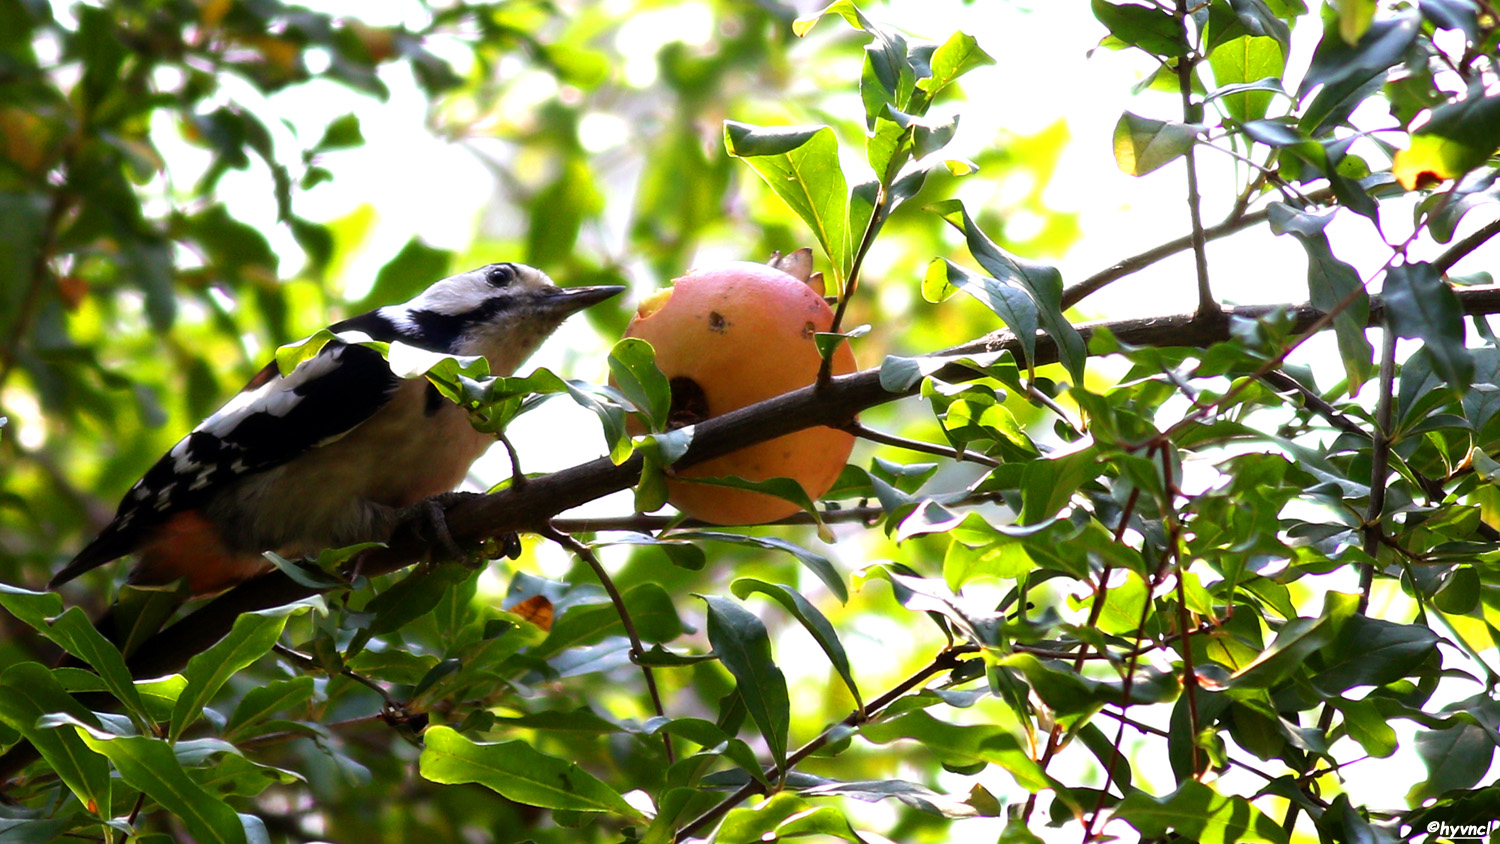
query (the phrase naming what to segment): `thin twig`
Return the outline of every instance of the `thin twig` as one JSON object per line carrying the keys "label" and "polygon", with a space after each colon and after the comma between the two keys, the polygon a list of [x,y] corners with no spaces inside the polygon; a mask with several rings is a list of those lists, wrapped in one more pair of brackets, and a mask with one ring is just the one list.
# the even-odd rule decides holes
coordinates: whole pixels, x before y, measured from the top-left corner
{"label": "thin twig", "polygon": [[[1113,569],[1113,560],[1106,560],[1098,577],[1098,584],[1092,599],[1086,628],[1095,628],[1102,613],[1109,590],[1109,582]],[[1139,502],[1140,490],[1139,486],[1133,486],[1120,515],[1119,521],[1113,533],[1113,542],[1120,542]],[[1062,727],[1055,723],[1049,732],[1039,765],[1044,772],[1061,747]],[[1037,795],[1033,793],[1028,796],[1022,812],[1023,821],[1029,821],[1037,803]],[[1081,671],[1090,649],[1085,642],[1078,654],[1073,655],[1075,672]],[[1140,648],[1138,639],[1136,648]]]}
{"label": "thin twig", "polygon": [[[866,705],[863,711],[857,709],[787,756],[786,765],[788,770],[828,744],[834,735],[847,727],[854,727],[872,720],[883,710],[934,675],[958,667],[966,656],[978,653],[979,646],[966,644],[948,648],[941,652],[927,665]],[[687,824],[678,831],[677,840],[681,841],[704,833],[732,808],[764,788],[753,778],[722,801]],[[774,764],[763,771],[766,781],[778,781],[783,773]]]}
{"label": "thin twig", "polygon": [[960,452],[949,446],[897,436],[866,427],[857,420],[842,427],[845,431],[858,437],[881,444],[955,460],[979,463],[993,468],[1000,466],[1000,462],[986,455],[971,451]]}
{"label": "thin twig", "polygon": [[1360,594],[1357,612],[1363,615],[1368,608],[1375,570],[1374,561],[1378,553],[1382,536],[1381,521],[1385,507],[1386,479],[1389,470],[1390,446],[1389,434],[1393,426],[1393,406],[1396,334],[1388,325],[1383,331],[1382,354],[1378,372],[1379,389],[1372,446],[1370,494],[1364,524],[1364,552],[1371,560],[1361,565],[1359,586]]}
{"label": "thin twig", "polygon": [[[841,329],[843,319],[850,301],[857,288],[864,258],[868,252],[889,199],[887,185],[882,180],[877,198],[858,247],[852,261],[849,274],[844,283],[833,316],[829,331],[837,334]],[[833,353],[831,352],[822,358],[816,382],[816,386],[823,387],[829,383],[832,371]]]}
{"label": "thin twig", "polygon": [[[1189,143],[1184,153],[1187,176],[1187,198],[1191,227],[1190,234],[1195,263],[1198,302],[1197,315],[1206,319],[1222,316],[1222,310],[1213,296],[1209,281],[1205,233],[1201,213],[1201,199],[1196,168],[1196,144]],[[1192,96],[1194,69],[1197,59],[1196,54],[1191,51],[1177,59],[1177,73],[1184,121],[1190,124],[1196,122],[1197,115]],[[1176,13],[1184,44],[1189,43],[1189,0],[1177,0]]]}
{"label": "thin twig", "polygon": [[[1104,707],[1099,712],[1141,732],[1161,738],[1171,738],[1171,734],[1165,730],[1131,719],[1122,713],[1114,711],[1108,707]],[[1242,769],[1264,779],[1269,782],[1279,778],[1278,777],[1247,763],[1241,761],[1233,757],[1226,757],[1226,762],[1231,765]]]}
{"label": "thin twig", "polygon": [[[1062,295],[1062,308],[1069,308],[1088,296],[1116,281],[1193,247],[1193,236],[1189,234],[1164,243],[1121,261],[1065,289]],[[1237,216],[1232,215],[1221,222],[1203,229],[1204,241],[1213,241],[1265,222],[1269,217],[1269,208],[1264,208]],[[1321,204],[1328,202],[1333,196],[1331,190],[1323,189],[1307,195],[1310,204]]]}
{"label": "thin twig", "polygon": [[1305,407],[1324,419],[1340,431],[1367,439],[1371,437],[1370,433],[1347,415],[1338,410],[1314,391],[1294,378],[1277,369],[1264,374],[1261,379],[1278,391],[1291,391],[1299,394]]}
{"label": "thin twig", "polygon": [[1445,274],[1459,261],[1500,233],[1500,218],[1490,223],[1472,233],[1440,254],[1432,263],[1433,268],[1440,274]]}
{"label": "thin twig", "polygon": [[[722,529],[722,525],[673,515],[632,514],[608,517],[555,518],[551,521],[557,529],[570,534],[616,531],[650,532],[669,528],[680,529],[712,528]],[[830,505],[820,509],[817,515],[803,511],[764,525],[806,525],[844,523],[865,524],[885,516],[889,512],[881,506],[837,507]],[[963,506],[1002,500],[1005,495],[999,491],[933,496],[945,506]]]}
{"label": "thin twig", "polygon": [[[536,532],[575,554],[591,568],[605,589],[619,616],[623,627],[631,644],[631,659],[638,664],[642,671],[654,711],[657,716],[665,717],[665,711],[660,693],[651,666],[639,663],[646,651],[621,594],[607,571],[591,548],[570,535],[559,530],[549,522]],[[675,755],[670,735],[664,730],[661,734],[669,766],[675,762]]]}

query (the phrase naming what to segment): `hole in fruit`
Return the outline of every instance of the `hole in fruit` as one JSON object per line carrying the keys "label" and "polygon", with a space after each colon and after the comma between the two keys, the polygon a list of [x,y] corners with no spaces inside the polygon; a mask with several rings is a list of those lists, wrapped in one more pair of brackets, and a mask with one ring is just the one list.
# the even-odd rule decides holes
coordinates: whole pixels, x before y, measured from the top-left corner
{"label": "hole in fruit", "polygon": [[676,377],[669,380],[671,399],[666,428],[672,430],[699,423],[708,417],[708,402],[705,392],[693,379],[685,377]]}
{"label": "hole in fruit", "polygon": [[802,330],[802,337],[805,339],[813,339],[817,331],[816,326],[812,321],[806,321]]}
{"label": "hole in fruit", "polygon": [[667,304],[672,295],[674,288],[669,287],[654,292],[641,301],[637,311],[639,319],[646,319],[652,316]]}
{"label": "hole in fruit", "polygon": [[728,322],[723,315],[716,311],[710,311],[708,321],[710,330],[721,333],[725,331],[728,325]]}

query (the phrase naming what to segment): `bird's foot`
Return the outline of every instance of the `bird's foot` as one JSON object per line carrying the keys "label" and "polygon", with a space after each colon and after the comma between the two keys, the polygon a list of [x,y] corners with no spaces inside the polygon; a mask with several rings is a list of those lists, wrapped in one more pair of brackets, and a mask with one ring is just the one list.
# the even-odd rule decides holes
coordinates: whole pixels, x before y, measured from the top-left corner
{"label": "bird's foot", "polygon": [[430,497],[406,509],[402,521],[408,521],[413,531],[429,548],[429,563],[461,562],[472,568],[478,568],[488,560],[502,555],[513,560],[520,556],[522,549],[518,534],[514,533],[503,534],[492,541],[459,543],[452,534],[447,524],[446,511],[458,503],[483,495],[475,492],[449,492]]}

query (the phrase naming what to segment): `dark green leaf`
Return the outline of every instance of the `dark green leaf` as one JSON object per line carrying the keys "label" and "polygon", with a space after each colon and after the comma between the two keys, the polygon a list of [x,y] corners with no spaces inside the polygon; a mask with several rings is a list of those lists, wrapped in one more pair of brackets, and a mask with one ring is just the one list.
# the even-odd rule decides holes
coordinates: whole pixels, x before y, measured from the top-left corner
{"label": "dark green leaf", "polygon": [[[598,642],[605,637],[624,630],[617,609],[609,602],[574,604],[560,614],[546,638],[528,653],[538,658],[547,659],[568,649]],[[657,583],[640,583],[624,591],[622,598],[638,632],[645,641],[656,643],[669,641],[682,634],[682,623],[668,593]]]}
{"label": "dark green leaf", "polygon": [[413,237],[379,271],[367,295],[352,308],[356,312],[407,300],[449,273],[453,256],[451,252],[427,245],[420,237]]}
{"label": "dark green leaf", "polygon": [[105,811],[110,805],[111,785],[108,761],[90,749],[73,729],[66,727],[58,729],[41,726],[40,721],[45,716],[61,714],[83,723],[99,725],[97,718],[65,691],[47,668],[35,662],[19,662],[8,667],[0,677],[0,721],[27,739],[78,800],[93,811]]}
{"label": "dark green leaf", "polygon": [[784,552],[790,554],[816,575],[841,603],[848,603],[848,591],[843,577],[826,557],[811,551],[797,544],[777,537],[767,536],[758,536],[721,531],[689,530],[669,534],[672,539],[722,542]]}
{"label": "dark green leaf", "polygon": [[1025,363],[1029,368],[1034,358],[1038,320],[1037,305],[1022,287],[984,276],[977,276],[946,259],[938,258],[929,264],[922,283],[923,299],[936,303],[945,300],[953,290],[961,290],[984,304],[1010,328],[1021,344]]}
{"label": "dark green leaf", "polygon": [[1114,815],[1130,824],[1145,838],[1162,838],[1170,832],[1207,844],[1231,844],[1242,841],[1284,844],[1289,839],[1278,823],[1243,797],[1219,794],[1200,782],[1190,780],[1173,793],[1158,799],[1142,791],[1133,791],[1115,808]]}
{"label": "dark green leaf", "polygon": [[778,767],[784,771],[790,721],[790,705],[785,677],[773,659],[768,633],[759,619],[732,601],[719,596],[701,596],[708,604],[707,633],[711,645],[725,667],[735,677],[737,690],[766,742]]}
{"label": "dark green leaf", "polygon": [[1474,362],[1465,346],[1463,312],[1457,297],[1449,286],[1429,263],[1416,263],[1392,267],[1387,272],[1383,293],[1387,306],[1386,315],[1392,330],[1400,337],[1420,338],[1430,355],[1435,371],[1453,389],[1461,395],[1469,389],[1473,378]]}
{"label": "dark green leaf", "polygon": [[1420,32],[1420,17],[1413,12],[1389,19],[1375,21],[1356,43],[1351,45],[1344,40],[1335,29],[1329,29],[1316,49],[1310,66],[1299,89],[1298,96],[1303,97],[1317,85],[1332,86],[1352,78],[1367,78],[1371,74],[1382,72],[1400,62]]}
{"label": "dark green leaf", "polygon": [[862,726],[859,735],[879,745],[903,739],[916,741],[935,754],[946,763],[965,764],[977,762],[997,765],[1009,772],[1022,787],[1030,791],[1039,791],[1050,787],[1050,779],[1011,733],[994,724],[961,726],[938,720],[924,711],[918,710]]}
{"label": "dark green leaf", "polygon": [[1308,255],[1308,282],[1312,306],[1326,312],[1337,311],[1334,320],[1335,335],[1348,379],[1348,393],[1353,394],[1373,374],[1373,351],[1365,332],[1369,314],[1369,297],[1356,270],[1334,256],[1324,229],[1332,217],[1307,214],[1280,203],[1274,203],[1270,209],[1271,230],[1279,234],[1289,232],[1301,243]]}
{"label": "dark green leaf", "polygon": [[1039,321],[1058,348],[1060,361],[1077,384],[1082,384],[1087,348],[1081,336],[1063,314],[1061,276],[1055,268],[1023,260],[1005,252],[981,231],[960,202],[953,200],[935,204],[932,209],[964,234],[971,254],[992,277],[1003,282],[1019,284],[1030,295],[1038,310]]}
{"label": "dark green leaf", "polygon": [[552,809],[588,812],[610,812],[638,819],[640,814],[614,790],[582,769],[578,764],[541,753],[519,740],[491,743],[473,742],[448,727],[435,725],[423,734],[424,747],[419,762],[421,775],[430,781],[445,784],[478,783],[518,803]]}
{"label": "dark green leaf", "polygon": [[174,706],[169,736],[174,741],[194,722],[207,704],[231,677],[269,652],[279,638],[289,616],[307,610],[308,604],[294,604],[289,606],[239,615],[227,635],[208,649],[192,657],[183,672],[188,682]]}
{"label": "dark green leaf", "polygon": [[864,840],[852,828],[843,813],[830,806],[815,807],[793,793],[784,791],[775,794],[754,808],[739,808],[729,812],[715,834],[714,840],[723,844],[760,844],[767,841],[781,841],[811,835],[840,839],[858,844]]}
{"label": "dark green leaf", "polygon": [[849,193],[847,183],[839,164],[837,140],[832,129],[825,126],[794,128],[762,128],[727,120],[724,128],[726,146],[731,155],[744,159],[811,229],[835,269],[836,276],[841,282],[850,268],[852,252],[848,222]]}
{"label": "dark green leaf", "polygon": [[1091,0],[1091,7],[1095,18],[1107,28],[1113,36],[1125,44],[1138,47],[1154,55],[1166,57],[1175,57],[1187,55],[1189,49],[1178,21],[1169,13],[1162,9],[1130,4],[1117,4],[1103,0]]}
{"label": "dark green leaf", "polygon": [[172,743],[158,738],[113,736],[79,723],[75,731],[91,749],[109,759],[126,784],[142,792],[181,822],[197,842],[247,843],[246,829],[240,818],[228,804],[204,789],[189,776],[175,756]]}
{"label": "dark green leaf", "polygon": [[735,579],[731,585],[731,591],[741,600],[747,599],[750,594],[758,592],[778,602],[797,619],[823,650],[849,689],[857,704],[863,706],[861,695],[853,678],[848,658],[835,630],[822,613],[797,591],[783,584],[775,584],[749,577]]}
{"label": "dark green leaf", "polygon": [[671,403],[671,392],[668,380],[656,366],[654,350],[649,343],[638,338],[625,338],[616,343],[609,356],[609,367],[613,382],[645,417],[651,431],[660,431],[665,427]]}

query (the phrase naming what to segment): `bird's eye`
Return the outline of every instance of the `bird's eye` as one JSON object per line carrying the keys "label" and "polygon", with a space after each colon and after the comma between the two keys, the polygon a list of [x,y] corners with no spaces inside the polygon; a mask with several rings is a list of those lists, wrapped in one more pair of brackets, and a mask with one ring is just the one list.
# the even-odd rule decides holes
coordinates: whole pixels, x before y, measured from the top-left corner
{"label": "bird's eye", "polygon": [[485,279],[491,286],[499,288],[507,286],[513,282],[516,276],[514,265],[509,264],[497,264],[487,267],[485,274]]}

